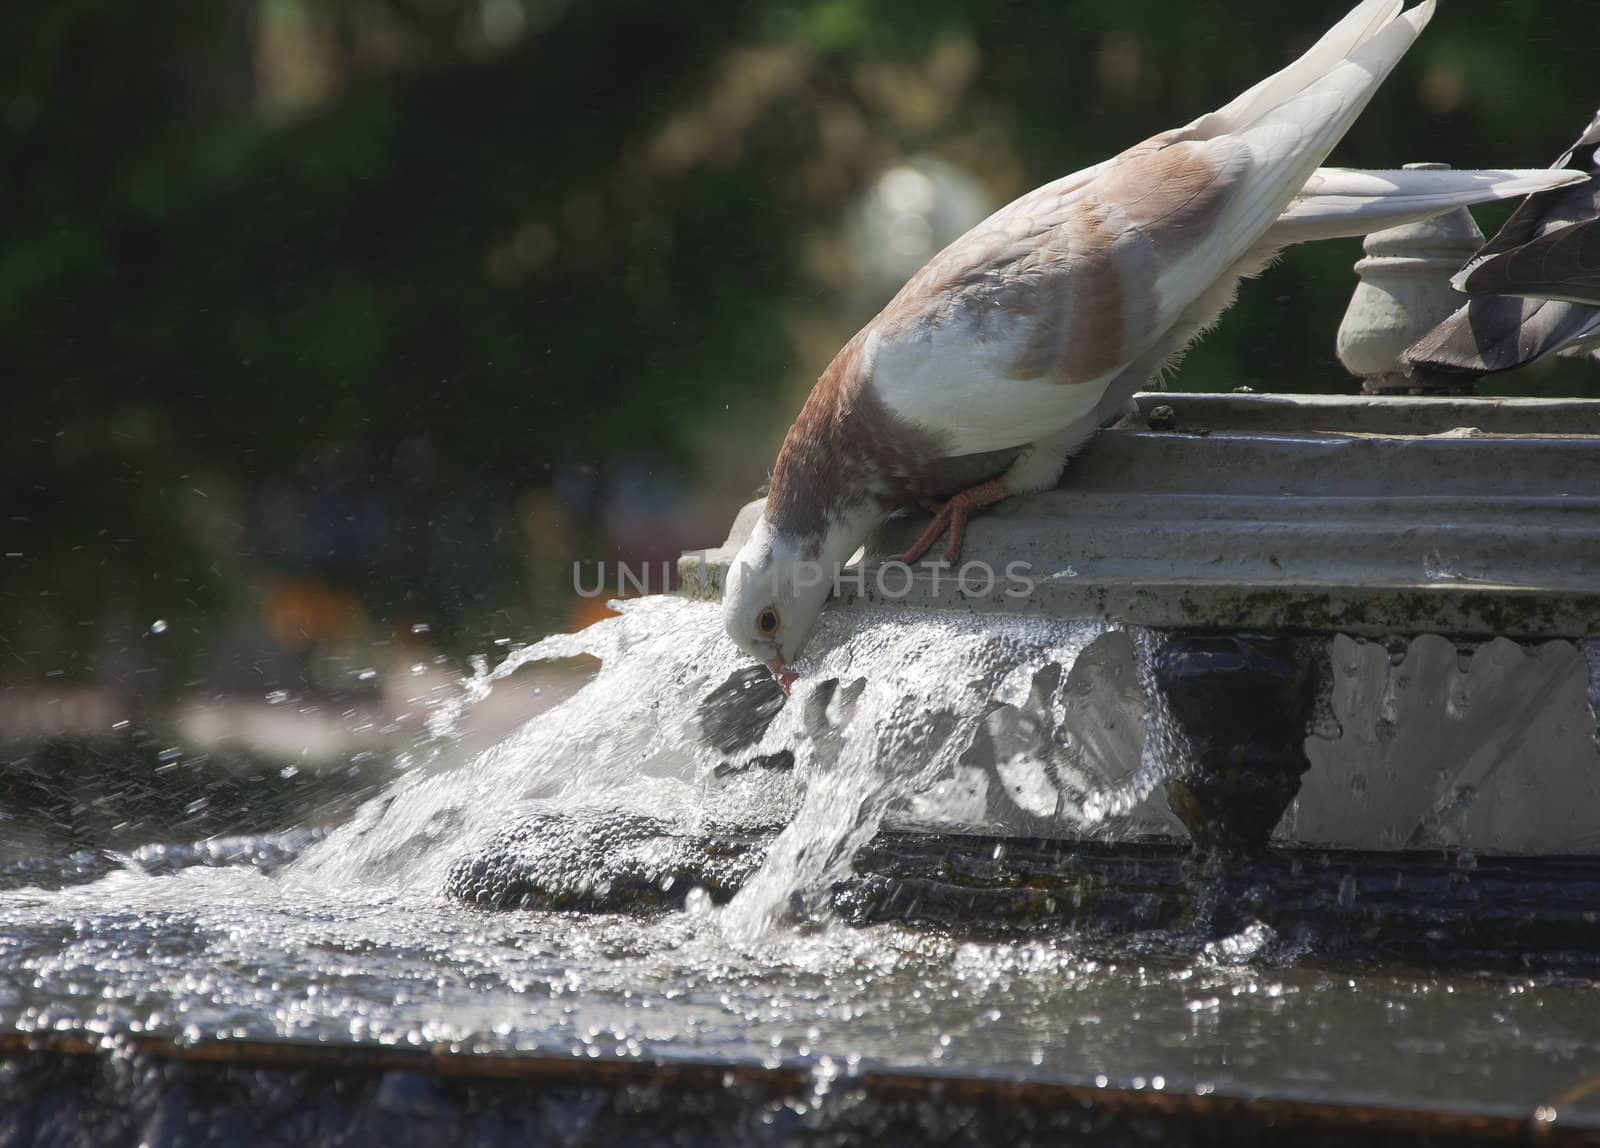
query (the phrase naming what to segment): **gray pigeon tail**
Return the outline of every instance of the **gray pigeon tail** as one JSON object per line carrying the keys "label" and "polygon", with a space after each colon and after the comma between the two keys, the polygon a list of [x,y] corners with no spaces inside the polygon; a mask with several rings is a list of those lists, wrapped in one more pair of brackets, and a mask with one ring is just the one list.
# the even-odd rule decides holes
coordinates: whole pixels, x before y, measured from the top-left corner
{"label": "gray pigeon tail", "polygon": [[1589,171],[1588,181],[1530,195],[1494,237],[1478,252],[1454,281],[1472,297],[1468,303],[1416,342],[1403,356],[1413,370],[1449,375],[1480,376],[1524,367],[1558,351],[1581,352],[1600,339],[1600,187],[1600,117],[1598,113],[1579,140],[1551,166]]}

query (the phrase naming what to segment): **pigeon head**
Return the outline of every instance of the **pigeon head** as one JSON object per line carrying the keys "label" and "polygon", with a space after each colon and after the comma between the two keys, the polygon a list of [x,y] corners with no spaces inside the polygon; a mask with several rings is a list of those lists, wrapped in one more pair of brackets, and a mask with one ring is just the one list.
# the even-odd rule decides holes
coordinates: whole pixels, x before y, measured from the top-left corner
{"label": "pigeon head", "polygon": [[724,624],[731,638],[745,652],[768,667],[787,691],[797,675],[790,667],[808,639],[819,612],[832,589],[833,571],[824,567],[819,547],[804,545],[799,539],[774,531],[764,516],[734,559],[726,578],[723,601]]}
{"label": "pigeon head", "polygon": [[774,467],[762,515],[734,559],[726,577],[723,597],[724,625],[737,646],[769,668],[786,689],[798,675],[789,667],[800,655],[845,563],[897,503],[882,475],[904,465],[905,433],[881,412],[881,403],[866,390],[868,330],[864,330],[842,348],[818,380],[786,437]]}
{"label": "pigeon head", "polygon": [[841,570],[871,532],[887,517],[888,509],[876,499],[863,498],[835,508],[819,522],[800,526],[785,520],[776,477],[773,494],[750,536],[735,556],[726,576],[723,597],[724,624],[730,636],[742,650],[768,667],[786,690],[798,675],[791,667],[805,647],[821,610],[834,590]]}

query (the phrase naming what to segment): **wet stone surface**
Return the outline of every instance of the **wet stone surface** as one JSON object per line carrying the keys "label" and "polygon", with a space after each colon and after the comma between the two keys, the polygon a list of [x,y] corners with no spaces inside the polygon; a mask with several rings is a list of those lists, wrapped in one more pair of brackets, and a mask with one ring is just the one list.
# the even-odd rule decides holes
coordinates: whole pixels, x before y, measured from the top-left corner
{"label": "wet stone surface", "polygon": [[[1434,965],[1600,973],[1600,858],[1479,858],[1469,853],[1272,850],[1230,859],[1173,843],[1076,844],[1048,840],[882,833],[855,854],[850,872],[809,915],[832,913],[856,926],[892,923],[959,936],[992,938],[1069,935],[1082,945],[1136,940],[1152,952],[1190,953],[1254,927],[1265,928],[1263,949],[1290,954],[1306,951],[1362,963],[1400,959]],[[687,835],[656,819],[616,810],[534,813],[450,868],[446,895],[479,908],[560,910],[651,915],[682,909],[687,903],[726,904],[760,866],[774,835]],[[794,921],[807,916],[796,902]]]}
{"label": "wet stone surface", "polygon": [[444,882],[447,897],[485,908],[536,908],[598,911],[653,912],[682,907],[695,889],[715,903],[726,903],[759,865],[765,853],[761,844],[738,839],[691,838],[675,832],[667,821],[621,810],[534,813],[497,834],[478,851],[452,865]]}
{"label": "wet stone surface", "polygon": [[757,743],[785,704],[786,699],[780,684],[764,666],[751,665],[736,671],[701,701],[697,715],[702,735],[707,743],[722,753],[735,754]]}
{"label": "wet stone surface", "polygon": [[1191,760],[1186,774],[1167,782],[1168,800],[1198,845],[1231,853],[1251,852],[1264,848],[1310,766],[1303,744],[1312,720],[1320,667],[1325,660],[1326,641],[1309,638],[1232,634],[1175,635],[1164,639],[1156,655],[1155,679],[1188,744]]}

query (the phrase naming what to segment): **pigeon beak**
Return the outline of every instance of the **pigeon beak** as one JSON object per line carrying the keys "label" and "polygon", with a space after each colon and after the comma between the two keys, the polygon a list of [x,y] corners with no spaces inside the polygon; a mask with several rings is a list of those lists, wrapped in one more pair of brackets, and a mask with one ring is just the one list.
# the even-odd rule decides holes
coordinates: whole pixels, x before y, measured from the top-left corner
{"label": "pigeon beak", "polygon": [[790,695],[792,684],[800,675],[791,670],[781,654],[775,656],[765,664],[779,683],[785,695]]}

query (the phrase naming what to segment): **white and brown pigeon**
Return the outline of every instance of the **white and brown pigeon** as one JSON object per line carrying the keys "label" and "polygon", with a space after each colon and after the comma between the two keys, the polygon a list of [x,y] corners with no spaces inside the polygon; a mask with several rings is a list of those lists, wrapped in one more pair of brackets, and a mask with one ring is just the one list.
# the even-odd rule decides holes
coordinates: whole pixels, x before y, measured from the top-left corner
{"label": "white and brown pigeon", "polygon": [[1288,244],[1360,234],[1478,202],[1529,194],[1583,177],[1550,172],[1348,171],[1318,168],[1432,16],[1433,0],[1402,12],[1403,0],[1364,0],[1296,62],[1186,127],[1161,133],[1109,160],[1031,191],[985,220],[932,259],[837,355],[814,387],[780,449],[763,515],[730,567],[724,591],[724,622],[736,644],[769,667],[784,684],[842,565],[889,514],[905,504],[938,502],[933,522],[903,558],[915,562],[948,530],[948,556],[956,558],[968,515],[1007,497],[1053,487],[1070,455],[1226,310],[1242,277],[1260,272]]}

